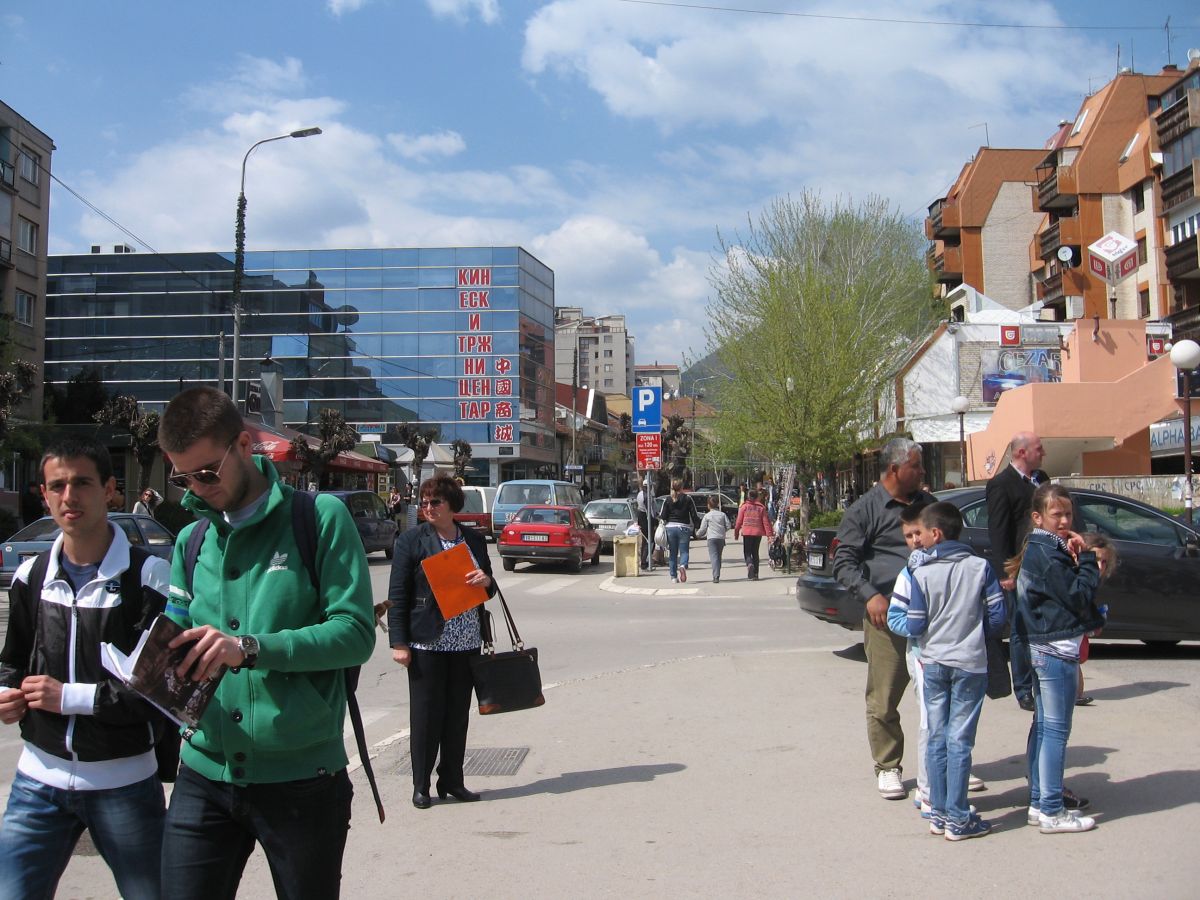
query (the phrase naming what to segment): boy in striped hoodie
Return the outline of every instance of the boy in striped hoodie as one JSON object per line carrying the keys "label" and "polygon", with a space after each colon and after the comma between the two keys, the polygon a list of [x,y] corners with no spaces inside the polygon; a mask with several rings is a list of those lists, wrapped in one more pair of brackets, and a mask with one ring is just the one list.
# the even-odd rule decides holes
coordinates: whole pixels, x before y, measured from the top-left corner
{"label": "boy in striped hoodie", "polygon": [[952,841],[987,835],[991,827],[971,811],[967,797],[972,752],[987,679],[987,661],[983,633],[997,633],[1003,628],[1005,617],[1002,589],[989,564],[958,540],[962,527],[962,515],[952,503],[938,502],[923,509],[920,519],[920,546],[899,576],[889,605],[888,626],[893,632],[916,640],[924,681],[924,702],[929,731],[926,763],[930,793],[930,831]]}

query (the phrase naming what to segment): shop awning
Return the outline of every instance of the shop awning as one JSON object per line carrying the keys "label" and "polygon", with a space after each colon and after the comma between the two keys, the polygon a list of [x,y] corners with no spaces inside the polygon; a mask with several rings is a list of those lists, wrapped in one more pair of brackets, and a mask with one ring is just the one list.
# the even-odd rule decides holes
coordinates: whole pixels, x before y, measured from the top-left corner
{"label": "shop awning", "polygon": [[[291,447],[291,440],[298,436],[304,439],[311,447],[319,446],[319,439],[282,426],[272,428],[258,422],[245,421],[245,428],[253,440],[252,452],[268,457],[273,463],[296,462],[295,455]],[[329,471],[350,471],[382,474],[388,470],[388,465],[353,451],[344,451],[334,458],[327,467]]]}

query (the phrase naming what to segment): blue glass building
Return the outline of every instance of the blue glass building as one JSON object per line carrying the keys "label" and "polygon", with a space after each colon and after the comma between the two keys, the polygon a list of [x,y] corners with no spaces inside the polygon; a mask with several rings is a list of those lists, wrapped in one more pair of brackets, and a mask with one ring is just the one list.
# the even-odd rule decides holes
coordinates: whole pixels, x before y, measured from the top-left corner
{"label": "blue glass building", "polygon": [[[520,247],[261,250],[246,253],[239,398],[259,376],[261,361],[268,356],[283,371],[283,424],[301,429],[317,420],[320,409],[334,408],[363,433],[385,433],[389,426],[410,422],[437,429],[442,443],[461,438],[471,443],[476,461],[491,460],[491,481],[526,476],[554,460],[554,278],[551,270]],[[163,407],[179,390],[200,384],[218,386],[232,378],[232,253],[95,253],[49,257],[46,314],[46,381],[60,387],[83,370],[95,369],[109,392],[130,394],[150,408]]]}

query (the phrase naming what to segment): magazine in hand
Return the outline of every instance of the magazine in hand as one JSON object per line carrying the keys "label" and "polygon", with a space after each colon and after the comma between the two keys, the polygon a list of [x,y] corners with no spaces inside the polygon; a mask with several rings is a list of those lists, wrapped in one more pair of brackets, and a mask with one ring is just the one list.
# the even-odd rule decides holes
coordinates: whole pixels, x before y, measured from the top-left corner
{"label": "magazine in hand", "polygon": [[124,684],[183,727],[195,727],[213,696],[226,669],[223,665],[214,678],[201,682],[179,677],[175,670],[195,642],[189,642],[173,649],[167,645],[185,630],[164,615],[158,615],[150,629],[142,634],[136,647],[128,656],[110,643],[101,643],[101,657],[104,667]]}

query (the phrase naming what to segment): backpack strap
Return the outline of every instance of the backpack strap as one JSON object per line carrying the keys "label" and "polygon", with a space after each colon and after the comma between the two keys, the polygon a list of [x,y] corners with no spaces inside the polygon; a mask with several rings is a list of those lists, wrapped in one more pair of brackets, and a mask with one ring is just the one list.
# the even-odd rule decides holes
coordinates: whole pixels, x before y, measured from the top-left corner
{"label": "backpack strap", "polygon": [[188,539],[185,545],[184,562],[185,585],[189,595],[193,593],[193,580],[196,563],[210,522],[207,518],[200,517],[189,534]]}

